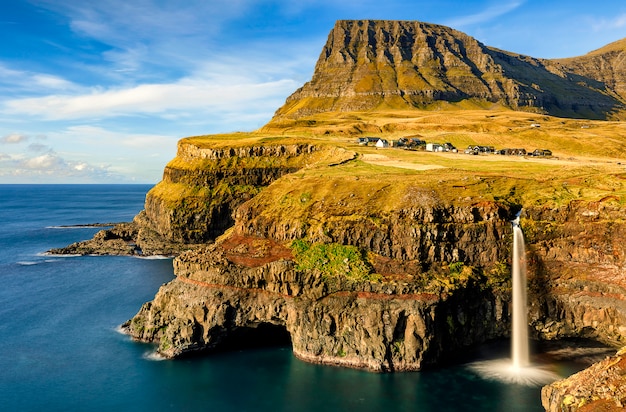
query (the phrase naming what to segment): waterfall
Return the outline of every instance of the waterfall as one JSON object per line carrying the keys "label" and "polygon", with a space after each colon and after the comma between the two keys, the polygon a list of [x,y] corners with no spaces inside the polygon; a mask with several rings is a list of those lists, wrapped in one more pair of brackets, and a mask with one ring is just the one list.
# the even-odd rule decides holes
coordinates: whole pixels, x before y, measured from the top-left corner
{"label": "waterfall", "polygon": [[514,368],[522,368],[530,365],[529,357],[528,331],[527,310],[525,245],[522,231],[519,225],[519,217],[513,221],[513,249],[512,272],[512,321],[511,342],[512,360]]}
{"label": "waterfall", "polygon": [[534,386],[539,386],[553,382],[561,377],[546,367],[531,364],[529,350],[526,271],[525,247],[523,233],[520,227],[520,214],[512,221],[513,230],[512,273],[512,319],[511,342],[511,358],[478,361],[471,364],[470,368],[486,379],[494,379],[507,383]]}

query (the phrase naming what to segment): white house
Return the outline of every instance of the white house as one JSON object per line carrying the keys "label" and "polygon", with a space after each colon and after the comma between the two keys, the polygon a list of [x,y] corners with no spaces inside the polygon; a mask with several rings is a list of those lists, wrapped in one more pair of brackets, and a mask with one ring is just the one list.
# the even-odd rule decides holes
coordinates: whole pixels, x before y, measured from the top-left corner
{"label": "white house", "polygon": [[389,142],[385,139],[379,139],[376,144],[376,147],[379,148],[388,148],[389,146]]}

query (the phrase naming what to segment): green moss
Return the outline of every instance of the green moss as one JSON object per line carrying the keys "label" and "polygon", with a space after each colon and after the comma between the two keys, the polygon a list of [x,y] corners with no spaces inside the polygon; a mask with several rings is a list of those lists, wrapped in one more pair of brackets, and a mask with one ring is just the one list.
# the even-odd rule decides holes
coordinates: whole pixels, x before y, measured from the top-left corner
{"label": "green moss", "polygon": [[145,329],[145,319],[141,317],[135,316],[131,321],[131,329],[135,332],[140,335],[142,335]]}
{"label": "green moss", "polygon": [[379,275],[373,273],[373,268],[369,261],[365,252],[354,246],[342,245],[334,243],[327,244],[317,243],[312,245],[303,240],[296,240],[291,243],[291,248],[294,254],[298,270],[305,271],[316,271],[321,273],[324,278],[329,279],[344,277],[351,280],[364,281],[376,281],[380,279]]}
{"label": "green moss", "polygon": [[510,267],[504,262],[496,262],[492,269],[486,274],[486,287],[491,289],[495,291],[508,291],[511,287],[511,274]]}

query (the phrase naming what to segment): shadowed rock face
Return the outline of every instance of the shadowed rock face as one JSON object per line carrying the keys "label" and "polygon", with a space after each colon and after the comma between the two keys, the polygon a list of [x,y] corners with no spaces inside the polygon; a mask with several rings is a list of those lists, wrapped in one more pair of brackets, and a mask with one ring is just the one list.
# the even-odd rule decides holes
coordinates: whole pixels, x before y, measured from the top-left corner
{"label": "shadowed rock face", "polygon": [[365,21],[338,21],[332,30],[316,65],[313,78],[288,98],[284,106],[277,111],[274,120],[299,117],[326,111],[360,111],[376,109],[402,109],[427,106],[439,101],[452,102],[471,101],[473,105],[500,104],[516,109],[527,109],[564,117],[577,117],[607,119],[623,109],[625,99],[624,72],[621,68],[625,47],[596,51],[593,56],[562,60],[537,59],[494,49],[461,32],[442,26],[413,21]]}

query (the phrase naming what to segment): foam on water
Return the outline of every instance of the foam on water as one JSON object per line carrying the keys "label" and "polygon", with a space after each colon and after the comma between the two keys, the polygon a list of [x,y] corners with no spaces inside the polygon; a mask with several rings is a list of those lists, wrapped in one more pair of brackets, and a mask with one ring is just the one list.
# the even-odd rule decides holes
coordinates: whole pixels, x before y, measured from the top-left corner
{"label": "foam on water", "polygon": [[468,365],[468,368],[476,373],[484,379],[498,381],[509,384],[516,384],[528,386],[542,386],[563,378],[555,372],[551,370],[549,366],[543,366],[531,365],[520,367],[514,366],[512,360],[508,359],[499,359],[475,362]]}
{"label": "foam on water", "polygon": [[147,256],[133,255],[132,257],[134,258],[148,260],[165,260],[172,259],[172,256],[160,255],[151,255]]}
{"label": "foam on water", "polygon": [[143,354],[142,358],[146,360],[153,361],[162,361],[167,359],[167,358],[158,353],[156,350],[152,350],[154,351],[148,351]]}

